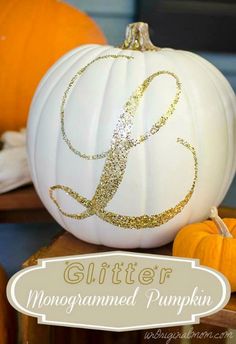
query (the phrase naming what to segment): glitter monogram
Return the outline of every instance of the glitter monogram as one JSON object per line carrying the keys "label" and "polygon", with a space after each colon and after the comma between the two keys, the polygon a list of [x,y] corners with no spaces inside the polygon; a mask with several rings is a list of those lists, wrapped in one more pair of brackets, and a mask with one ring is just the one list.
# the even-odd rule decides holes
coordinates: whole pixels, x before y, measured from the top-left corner
{"label": "glitter monogram", "polygon": [[[194,191],[198,173],[198,163],[195,149],[185,140],[178,138],[177,142],[187,149],[192,154],[194,165],[194,173],[192,185],[185,197],[172,207],[158,214],[149,215],[145,214],[138,216],[128,216],[105,210],[108,204],[112,200],[122,181],[126,168],[129,153],[132,148],[142,143],[152,135],[156,134],[166,123],[175,110],[181,94],[181,85],[179,79],[174,73],[163,70],[155,72],[146,78],[137,88],[124,105],[124,109],[115,127],[111,141],[110,147],[108,151],[92,155],[88,155],[79,151],[73,146],[66,133],[64,121],[65,119],[65,107],[71,90],[81,75],[86,71],[88,67],[100,60],[111,58],[112,59],[133,59],[133,57],[124,55],[104,55],[93,60],[77,72],[70,82],[64,94],[62,101],[60,114],[61,120],[61,130],[63,139],[71,151],[75,154],[84,159],[92,160],[105,158],[105,162],[98,185],[91,200],[84,197],[67,186],[61,185],[55,185],[49,188],[50,197],[62,214],[67,217],[79,220],[95,215],[109,223],[122,228],[133,229],[140,229],[157,227],[167,222],[180,213],[189,201]],[[166,76],[175,80],[176,88],[176,92],[166,112],[162,115],[158,121],[154,123],[150,130],[137,138],[132,138],[132,129],[137,109],[145,91],[154,79],[161,76]],[[80,213],[69,213],[65,212],[57,200],[55,193],[56,190],[60,190],[66,193],[76,201],[85,207],[84,211]]]}

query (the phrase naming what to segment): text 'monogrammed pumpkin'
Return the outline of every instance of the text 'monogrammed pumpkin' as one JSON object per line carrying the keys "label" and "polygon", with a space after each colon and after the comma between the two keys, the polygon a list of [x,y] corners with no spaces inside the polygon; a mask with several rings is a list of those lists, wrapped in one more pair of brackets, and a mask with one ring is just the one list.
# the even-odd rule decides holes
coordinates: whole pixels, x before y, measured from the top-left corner
{"label": "text 'monogrammed pumpkin'", "polygon": [[114,247],[126,248],[159,246],[171,241],[181,226],[206,218],[212,204],[218,205],[223,198],[234,176],[236,159],[235,130],[236,105],[233,91],[226,80],[216,68],[204,59],[190,52],[156,47],[150,42],[146,23],[137,23],[129,25],[125,42],[118,48],[110,46],[86,45],[67,54],[52,67],[40,84],[33,100],[28,129],[28,144],[29,158],[34,184],[44,204],[57,221],[66,229],[82,240]]}

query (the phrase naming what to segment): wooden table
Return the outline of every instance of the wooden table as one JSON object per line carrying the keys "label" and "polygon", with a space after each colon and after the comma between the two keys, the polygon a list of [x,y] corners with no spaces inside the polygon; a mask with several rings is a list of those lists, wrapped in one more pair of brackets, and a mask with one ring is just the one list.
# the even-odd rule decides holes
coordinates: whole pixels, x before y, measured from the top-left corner
{"label": "wooden table", "polygon": [[43,205],[41,201],[35,191],[34,187],[31,185],[22,187],[7,193],[0,195],[0,223],[19,223],[52,222],[54,221]]}
{"label": "wooden table", "polygon": [[[99,337],[102,343],[110,343],[113,341],[120,342],[116,338],[123,338],[121,342],[145,343],[145,341],[140,339],[140,331],[134,331],[126,333],[124,337],[116,333],[112,333],[75,329],[70,329],[61,327],[42,325],[38,325],[35,318],[21,315],[19,326],[21,334],[22,343],[38,344],[45,343],[43,344],[66,343],[70,344],[77,343],[90,343],[99,333]],[[50,222],[54,221],[44,207],[32,186],[27,186],[0,196],[0,221],[14,223],[23,222]],[[25,267],[36,264],[38,258],[42,258],[99,252],[111,250],[111,248],[89,244],[77,239],[70,234],[66,232],[57,238],[47,247],[42,248],[26,261],[22,266]],[[225,328],[236,328],[236,294],[232,294],[230,301],[224,309],[213,315],[201,319],[202,325],[194,325],[201,330],[203,325],[205,329],[213,325]],[[139,251],[163,255],[171,255],[172,249],[172,243],[161,248]],[[236,217],[236,209],[222,208],[218,211],[222,217]],[[164,331],[176,331],[180,328],[169,328]],[[209,343],[205,339],[203,343]],[[78,341],[78,336],[82,340]],[[193,339],[191,343],[196,343]],[[212,331],[212,327],[210,327],[210,331]],[[153,343],[149,340],[149,344]],[[179,341],[174,342],[179,344]]]}
{"label": "wooden table", "polygon": [[[55,344],[64,343],[62,340],[60,343],[60,338],[67,338],[66,343],[71,344],[78,343],[78,338],[84,335],[84,339],[91,335],[91,341],[95,332],[96,332],[96,338],[100,338],[101,342],[102,343],[106,342],[106,338],[112,338],[110,333],[106,332],[108,337],[105,336],[104,331],[93,331],[52,326],[42,325],[37,324],[36,319],[22,314],[20,323],[22,343],[28,342],[34,344],[44,343],[45,344]],[[61,256],[65,256],[98,252],[102,252],[112,250],[111,248],[90,244],[77,239],[68,232],[65,232],[57,237],[48,247],[44,247],[37,252],[26,261],[23,265],[23,267],[28,267],[36,264],[38,258],[47,258]],[[226,307],[215,314],[201,319],[202,324],[218,326],[226,328],[236,328],[236,295],[232,294],[230,301]],[[143,343],[143,341],[139,341],[144,338],[144,331],[135,331],[121,334],[123,341],[127,343],[137,339],[137,343]],[[172,249],[172,243],[160,248],[145,250],[135,250],[140,252],[151,253],[162,255],[171,255]],[[207,330],[214,332],[215,329],[211,327],[201,327],[202,325],[196,325],[200,331]],[[180,327],[176,328],[162,329],[163,331],[180,331]],[[208,341],[204,339],[204,343],[208,343]],[[114,336],[119,336],[118,334],[114,334]],[[39,342],[38,338],[41,338]],[[220,330],[224,331],[225,329]]]}
{"label": "wooden table", "polygon": [[[47,247],[44,247],[37,252],[26,261],[23,265],[23,267],[26,267],[37,264],[37,259],[42,258],[48,258],[62,256],[67,256],[71,255],[92,253],[99,252],[109,251],[114,249],[108,247],[95,245],[87,243],[75,238],[74,236],[67,232],[65,232],[53,241],[51,245]],[[226,307],[213,315],[201,319],[201,322],[217,326],[225,327],[234,328],[236,329],[236,293],[233,293],[229,302]],[[145,250],[134,250],[140,252],[149,253],[161,255],[172,255],[172,243],[162,247],[153,249]]]}

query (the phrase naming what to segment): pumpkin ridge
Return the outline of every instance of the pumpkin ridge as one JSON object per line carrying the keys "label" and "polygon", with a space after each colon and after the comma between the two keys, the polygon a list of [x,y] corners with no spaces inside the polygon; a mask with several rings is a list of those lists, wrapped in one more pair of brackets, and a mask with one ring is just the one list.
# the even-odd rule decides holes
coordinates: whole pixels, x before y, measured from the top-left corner
{"label": "pumpkin ridge", "polygon": [[[144,190],[148,190],[147,189],[148,184],[146,176],[147,175],[148,159],[148,148],[146,144],[144,144],[143,147],[144,160],[145,162],[146,163],[142,164],[143,172],[143,176]],[[143,202],[143,214],[147,214],[148,213],[147,209],[148,211],[147,201],[148,197],[145,193],[145,196]],[[142,54],[144,67],[143,69],[144,71],[144,80],[147,76],[147,62],[144,54]],[[146,132],[145,127],[145,112],[141,119],[140,118],[141,122],[143,131],[144,134]],[[145,108],[146,98],[147,97],[143,97],[141,103],[141,107],[142,105],[143,109]],[[140,240],[144,234],[143,232],[142,234],[140,230]],[[141,244],[139,240],[139,242],[139,247]]]}
{"label": "pumpkin ridge", "polygon": [[[210,220],[208,220],[201,223],[193,223],[189,224],[181,229],[187,229],[188,227],[188,232],[186,233],[196,232],[209,235],[218,234],[218,232],[213,232],[213,228],[209,225]],[[199,228],[199,225],[201,225],[201,228]],[[208,231],[209,229],[209,233]]]}
{"label": "pumpkin ridge", "polygon": [[230,218],[224,218],[223,220],[226,225],[227,226],[229,231],[233,236],[234,240],[236,237],[236,236],[234,236],[236,233],[231,233],[235,231],[236,231],[236,225],[232,219]]}
{"label": "pumpkin ridge", "polygon": [[[198,118],[196,110],[195,101],[195,97],[193,96],[193,92],[191,92],[191,87],[186,87],[186,82],[188,82],[188,85],[191,85],[187,74],[185,71],[185,68],[182,68],[182,72],[186,76],[185,81],[185,85],[182,86],[182,92],[184,95],[191,113],[191,116],[189,116],[191,120],[191,128],[193,140],[192,141],[192,145],[194,145],[198,158],[198,165],[202,164],[201,163],[200,160],[202,155],[202,151],[205,149],[201,149],[202,143],[201,145],[201,140],[197,140],[197,137],[201,135],[197,135],[198,128],[200,127],[198,124]],[[185,51],[177,50],[177,51],[180,56],[184,56],[184,59],[186,59],[186,53]],[[198,172],[198,177],[196,181],[196,189],[199,184],[200,176],[200,168]],[[194,212],[194,209],[192,209],[192,213],[189,215],[188,222],[190,222]],[[174,63],[175,65],[178,64],[175,58]],[[188,92],[185,92],[187,88]]]}
{"label": "pumpkin ridge", "polygon": [[[236,238],[226,235],[232,233],[232,229],[236,228],[236,219],[228,218],[221,219],[216,208],[212,206],[210,215],[211,221],[207,221],[200,223],[196,223],[193,227],[200,230],[191,233],[191,225],[187,232],[184,226],[177,235],[174,241],[173,248],[173,255],[199,259],[201,265],[208,266],[222,273],[228,280],[230,284],[232,293],[236,291],[235,258],[236,260]],[[202,237],[202,233],[201,229],[206,223],[210,229],[210,223],[218,229],[219,233],[211,233]],[[224,225],[220,222],[223,221]]]}
{"label": "pumpkin ridge", "polygon": [[[80,55],[81,58],[85,58],[86,60],[86,54],[87,56],[94,52],[95,53],[93,57],[91,60],[100,56],[100,55],[103,56],[104,52],[110,50],[110,46],[109,48],[102,46],[99,47],[99,51],[97,51],[98,47],[94,46],[90,48],[92,49],[86,49],[86,50],[82,56]],[[61,130],[60,125],[61,127],[60,120],[60,116],[59,119],[58,123],[59,127],[57,141],[55,158],[56,160],[55,164],[56,172],[55,171],[56,179],[57,182],[57,171],[59,171],[59,169],[56,164],[60,162],[57,158],[59,154],[58,155],[59,142],[61,135]],[[60,217],[65,228],[68,228],[67,221],[65,217],[60,211]],[[78,62],[78,60],[75,60],[65,72],[63,75],[67,74],[71,69],[73,69]],[[53,91],[58,85],[58,84],[63,76],[60,76],[58,80],[54,85],[52,89]],[[98,231],[94,231],[94,235],[101,243],[101,239],[99,237]],[[81,65],[84,63],[80,61]],[[50,95],[48,93],[48,99]],[[80,67],[78,67],[79,71]],[[58,182],[55,184],[59,184]]]}
{"label": "pumpkin ridge", "polygon": [[[235,103],[235,94],[233,90],[230,90],[228,86],[230,85],[221,72],[219,72],[216,68],[213,64],[208,61],[204,59],[200,56],[200,60],[205,63],[205,66],[207,66],[217,78],[222,88],[224,88],[224,91],[228,92],[229,97],[228,102],[230,102],[231,106],[230,107],[230,111],[233,113],[235,113],[234,105]],[[232,159],[231,168],[232,169],[230,181],[228,182],[227,187],[228,188],[231,183],[235,173],[236,169],[236,160]],[[233,147],[236,147],[236,136],[233,136],[234,140]],[[235,153],[236,155],[236,148],[235,151],[232,155],[233,157]],[[192,54],[193,53],[187,52],[188,54]],[[218,71],[218,73],[216,73],[217,71]]]}
{"label": "pumpkin ridge", "polygon": [[[217,73],[214,73],[206,67],[205,61],[200,59],[195,58],[194,54],[188,53],[189,57],[196,63],[201,67],[208,76],[208,77],[215,89],[217,94],[221,101],[222,107],[222,111],[225,115],[223,116],[226,128],[227,128],[226,131],[229,132],[229,126],[227,112],[225,106],[224,98],[223,98],[218,86],[215,81],[214,78],[215,77],[218,79]],[[224,178],[222,183],[221,181],[220,191],[218,191],[218,195],[216,199],[215,203],[217,206],[222,198],[222,195],[225,195],[227,187],[226,186],[226,181],[229,180],[229,172],[231,171],[232,167],[228,157],[229,153],[224,155],[225,163],[223,164],[224,168]],[[229,152],[230,147],[229,142],[229,138],[227,134],[226,136],[227,140],[226,143],[227,147],[226,152]],[[234,161],[233,159],[232,157],[232,161]]]}
{"label": "pumpkin ridge", "polygon": [[[208,220],[206,221],[204,221],[203,224],[205,224],[210,230],[210,231],[209,235],[218,234],[219,234],[219,232],[216,226],[212,221]],[[213,230],[214,230],[216,229],[216,230],[214,233]],[[212,224],[213,226],[210,225]]]}
{"label": "pumpkin ridge", "polygon": [[236,239],[236,224],[230,231],[233,236],[234,239]]}
{"label": "pumpkin ridge", "polygon": [[[17,61],[18,66],[17,67],[17,75],[19,75],[17,79],[16,86],[16,90],[18,90],[15,97],[15,106],[14,113],[17,113],[18,107],[22,107],[21,103],[24,96],[24,89],[22,89],[22,85],[24,85],[24,75],[21,71],[21,66],[24,65],[24,56],[28,49],[31,43],[31,32],[35,30],[32,29],[37,26],[37,22],[39,17],[38,9],[35,5],[33,13],[32,11],[33,5],[32,8],[28,11],[28,15],[30,12],[30,21],[27,17],[28,23],[32,25],[27,25],[27,33],[25,34],[23,46],[24,47],[21,51],[21,56]],[[37,85],[36,81],[35,84],[31,91],[31,100],[33,97],[33,95],[37,86]],[[30,104],[28,104],[27,108],[29,113]],[[27,109],[26,112],[25,116],[27,116]],[[22,108],[25,108],[24,104]],[[16,128],[19,129],[21,128]]]}
{"label": "pumpkin ridge", "polygon": [[223,273],[224,269],[222,269],[222,264],[224,263],[224,259],[222,259],[222,254],[224,253],[225,239],[230,239],[228,238],[222,238],[222,241],[221,246],[219,251],[220,253],[219,255],[218,268],[217,270]]}
{"label": "pumpkin ridge", "polygon": [[222,263],[223,259],[222,260],[222,255],[221,253],[223,252],[224,244],[225,241],[223,240],[226,238],[222,237],[221,244],[219,251],[217,269],[218,271],[222,271],[221,268]]}
{"label": "pumpkin ridge", "polygon": [[[63,109],[62,111],[62,106],[60,112],[61,121],[62,123],[62,114],[63,116],[63,125],[61,124],[61,130],[63,138],[68,147],[74,154],[78,155],[83,158],[85,158],[82,156],[87,154],[82,153],[77,149],[74,146],[67,136],[67,131],[65,128],[65,114],[62,113],[65,111],[66,104],[70,96],[73,92],[80,79],[85,75],[81,75],[79,74],[80,70],[80,68],[79,68],[74,75],[70,80],[69,84],[68,84],[63,96],[64,98],[68,91],[70,94],[66,96],[66,100],[63,99],[61,105],[63,104]],[[108,52],[110,49],[110,47],[106,48],[104,47],[100,47],[99,52],[93,56],[96,56],[86,65],[85,69],[87,69],[88,65],[92,64],[95,61],[104,58],[110,57],[110,55],[104,54],[104,52]],[[105,154],[106,157],[107,152],[103,152],[104,153],[99,153],[94,155],[101,155]],[[67,71],[71,71],[69,70],[74,67],[74,65],[71,65]],[[71,82],[74,86],[72,89],[70,86]],[[98,50],[97,46],[96,48],[95,46],[94,51]],[[90,54],[92,49],[88,51]],[[71,88],[70,90],[68,89]],[[99,159],[101,158],[100,156]]]}
{"label": "pumpkin ridge", "polygon": [[[37,116],[35,119],[36,122],[35,127],[34,141],[32,145],[33,145],[34,149],[33,157],[34,161],[31,164],[32,175],[36,177],[34,178],[37,189],[38,189],[38,185],[34,165],[35,167],[36,148],[37,136],[36,129],[38,126],[40,122],[40,116]],[[52,76],[56,73],[63,63],[68,60],[67,59],[64,55],[58,62],[58,63],[57,67],[53,70],[50,69],[48,73],[40,82],[40,86],[42,87],[45,83],[49,81]],[[41,100],[40,108],[40,112],[38,109],[39,114],[40,114],[49,96],[52,92],[57,82],[56,80],[51,87],[52,88],[50,92],[46,98],[45,98],[43,103]],[[31,106],[32,108],[38,100],[38,99],[41,95],[40,91],[39,90],[35,93]],[[77,54],[76,50],[75,52],[72,56],[68,56],[68,59],[73,56]],[[28,126],[30,125],[30,121],[28,121]],[[67,72],[65,71],[64,75]]]}
{"label": "pumpkin ridge", "polygon": [[[108,72],[106,81],[105,86],[103,91],[103,95],[101,101],[100,99],[100,104],[98,107],[99,109],[98,114],[96,120],[96,126],[98,130],[98,128],[99,124],[102,114],[102,111],[104,102],[106,99],[106,93],[107,89],[109,86],[109,80],[111,76],[112,68],[114,67],[115,63],[119,63],[121,61],[117,61],[117,59],[111,59],[111,64]],[[97,229],[96,233],[97,241],[95,241],[99,244],[102,244],[102,239],[101,241],[102,236],[103,224],[98,223],[97,225]],[[109,55],[109,51],[112,49],[110,47],[100,52],[95,58],[95,59],[101,56]],[[99,134],[97,129],[96,131],[96,137],[94,141],[96,144],[99,140],[98,138]],[[118,52],[117,55],[125,55],[123,51],[122,52],[120,48],[119,54]],[[124,59],[124,63],[128,63],[128,60]],[[96,176],[96,172],[94,169],[94,173]]]}
{"label": "pumpkin ridge", "polygon": [[[142,181],[144,186],[144,190],[147,190],[147,184],[148,186],[146,175],[147,175],[148,159],[147,145],[143,144],[141,149],[142,149],[142,155],[143,153],[145,163],[140,167],[143,170],[142,174],[143,176]],[[138,243],[139,247],[143,247],[143,245],[145,241],[145,235],[142,231],[138,231]],[[147,201],[148,197],[145,193],[144,196],[141,208],[143,209],[142,213],[146,215],[148,207],[147,205]],[[147,76],[147,62],[144,54],[142,54],[143,66],[144,64],[143,73],[143,78],[144,80]],[[145,112],[143,117],[142,115],[140,119],[141,123],[142,131],[144,133],[146,132],[145,127]],[[143,97],[140,105],[144,108],[145,108],[146,97]],[[135,55],[133,52],[131,56]],[[126,74],[129,75],[129,73]]]}
{"label": "pumpkin ridge", "polygon": [[[205,238],[209,237],[209,233],[204,231],[205,230],[199,230],[199,224],[196,223],[196,224],[184,226],[177,235],[174,241],[173,250],[173,254],[178,256],[191,257],[196,257],[194,254],[198,247]],[[189,249],[187,249],[187,254],[184,249],[183,251],[182,248],[182,243],[179,247],[179,243],[180,243],[185,240],[183,239],[186,237],[191,237],[193,233],[203,235],[200,240],[197,236],[196,240],[197,240],[196,246],[195,246],[193,251],[189,252]],[[184,255],[183,256],[182,251],[184,252]],[[175,246],[178,245],[177,247]]]}
{"label": "pumpkin ridge", "polygon": [[[40,112],[41,114],[44,110],[45,105],[47,104],[48,100],[51,95],[55,90],[55,87],[58,87],[59,82],[61,82],[61,78],[69,71],[65,70],[54,82],[49,93],[48,93],[46,98],[45,96],[44,102],[41,103],[41,108]],[[36,166],[36,154],[38,138],[39,130],[38,130],[35,135],[34,142],[34,151],[33,158],[34,160],[32,166]],[[35,178],[34,179],[39,195],[40,194],[40,190],[38,187],[38,176],[36,170],[38,169],[33,167],[32,168],[34,171]],[[43,116],[40,116],[38,119],[37,124],[37,128],[39,128],[41,121],[42,123]],[[95,47],[90,49],[87,52],[87,48],[84,54],[82,55],[83,57],[87,54],[86,53],[92,52],[90,51],[96,48]],[[70,67],[74,67],[75,65],[78,61],[76,59]],[[55,70],[52,72],[56,74],[57,72],[57,68],[61,66],[61,64],[59,64]],[[60,124],[58,121],[58,126],[60,129]],[[68,59],[72,57],[69,54]],[[68,60],[66,59],[67,60],[63,60],[62,63]],[[59,129],[59,134],[61,134],[61,132]],[[75,52],[75,56],[76,54],[78,52]],[[52,75],[52,74],[50,75],[51,77]]]}
{"label": "pumpkin ridge", "polygon": [[[192,253],[192,257],[197,257],[197,255],[198,257],[197,252],[199,248],[203,243],[206,238],[208,238],[209,234],[207,233],[204,237],[203,236],[195,247]],[[199,259],[200,260],[200,264],[201,264],[201,260]]]}

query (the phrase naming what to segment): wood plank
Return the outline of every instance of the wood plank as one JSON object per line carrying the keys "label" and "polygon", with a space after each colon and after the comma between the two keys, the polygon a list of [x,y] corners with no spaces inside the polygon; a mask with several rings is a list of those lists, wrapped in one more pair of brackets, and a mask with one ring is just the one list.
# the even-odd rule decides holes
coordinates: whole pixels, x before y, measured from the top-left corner
{"label": "wood plank", "polygon": [[[110,251],[114,250],[114,248],[107,247],[102,245],[94,245],[83,241],[76,238],[68,232],[64,232],[63,234],[58,236],[51,244],[50,246],[41,248],[40,250],[30,257],[27,261],[23,263],[23,267],[26,267],[37,264],[37,259],[48,257],[47,258],[53,257],[66,256],[80,254],[86,254],[90,253]],[[139,252],[145,252],[163,255],[172,255],[172,243],[169,244],[161,247],[157,249],[155,248],[147,250],[146,249],[138,250]],[[137,251],[137,250],[128,250],[131,251]]]}
{"label": "wood plank", "polygon": [[232,293],[229,301],[225,308],[214,314],[208,317],[202,318],[203,322],[207,322],[207,323],[216,325],[217,326],[221,326],[220,324],[225,327],[234,328],[235,330],[236,326],[236,293]]}
{"label": "wood plank", "polygon": [[220,217],[225,218],[236,218],[236,208],[225,207],[221,207],[217,210],[219,210],[219,213]]}
{"label": "wood plank", "polygon": [[23,223],[51,223],[55,222],[55,221],[45,208],[41,208],[43,209],[30,209],[18,210],[0,211],[0,223],[12,223],[16,224]]}
{"label": "wood plank", "polygon": [[25,186],[7,193],[0,195],[0,223],[44,223],[51,223],[55,221],[45,208],[32,185],[28,185],[30,186]]}
{"label": "wood plank", "polygon": [[[21,315],[19,323],[21,332],[20,339],[21,337],[21,343],[44,344],[66,344],[64,343],[73,344],[96,343],[106,344],[117,343],[115,344],[134,343],[142,344],[146,343],[153,344],[158,342],[160,344],[167,344],[167,338],[153,339],[145,339],[145,331],[136,331],[120,332],[120,333],[109,331],[104,331],[70,328],[55,326],[41,325],[37,324],[37,319],[23,315]],[[163,335],[168,336],[168,334],[177,332],[181,333],[181,327],[176,327],[172,328],[170,327],[161,329]],[[175,344],[180,344],[182,340],[178,339],[173,340]],[[152,332],[155,334],[155,328]]]}
{"label": "wood plank", "polygon": [[32,185],[30,186],[26,186],[1,195],[0,196],[0,211],[14,210],[33,209],[40,209],[44,208],[44,207],[41,201],[35,191],[34,187]]}
{"label": "wood plank", "polygon": [[223,327],[232,329],[236,329],[236,302],[233,306],[234,310],[229,310],[228,308],[228,304],[225,308],[218,312],[208,317],[201,318],[201,323],[206,324]]}
{"label": "wood plank", "polygon": [[19,316],[18,325],[19,331],[20,343],[25,344],[56,344],[55,342],[51,342],[51,326],[47,325],[41,325],[37,323],[37,319],[20,313]]}

